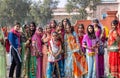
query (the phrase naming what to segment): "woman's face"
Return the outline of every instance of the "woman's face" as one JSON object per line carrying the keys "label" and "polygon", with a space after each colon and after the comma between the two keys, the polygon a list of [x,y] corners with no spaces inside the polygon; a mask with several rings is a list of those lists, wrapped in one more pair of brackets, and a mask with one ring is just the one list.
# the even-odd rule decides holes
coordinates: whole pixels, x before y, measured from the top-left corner
{"label": "woman's face", "polygon": [[84,30],[85,29],[81,26],[78,27],[78,32],[83,32]]}
{"label": "woman's face", "polygon": [[66,32],[69,33],[71,32],[71,30],[70,26],[67,25],[66,28]]}
{"label": "woman's face", "polygon": [[46,28],[47,33],[48,32],[51,32],[51,27],[50,26]]}
{"label": "woman's face", "polygon": [[99,23],[95,22],[93,24],[94,27],[98,26],[98,24]]}
{"label": "woman's face", "polygon": [[58,27],[58,30],[62,30],[63,29],[62,25],[58,25],[57,29]]}
{"label": "woman's face", "polygon": [[90,25],[88,28],[88,32],[92,33],[93,31],[93,29]]}
{"label": "woman's face", "polygon": [[55,28],[55,24],[54,21],[51,21],[51,27],[54,28]]}
{"label": "woman's face", "polygon": [[35,30],[35,26],[32,24],[30,24],[30,29],[31,31]]}
{"label": "woman's face", "polygon": [[53,40],[57,40],[57,36],[59,36],[55,33],[52,33],[52,36]]}
{"label": "woman's face", "polygon": [[112,29],[116,29],[117,27],[117,25],[114,25],[112,22],[112,27],[111,25]]}
{"label": "woman's face", "polygon": [[15,25],[14,30],[19,31],[20,29],[20,25]]}
{"label": "woman's face", "polygon": [[38,28],[37,31],[38,34],[42,34],[43,30],[42,32],[42,29]]}
{"label": "woman's face", "polygon": [[28,24],[25,28],[25,31],[28,32],[29,30],[29,28]]}
{"label": "woman's face", "polygon": [[63,25],[66,26],[67,24],[67,20],[63,20]]}

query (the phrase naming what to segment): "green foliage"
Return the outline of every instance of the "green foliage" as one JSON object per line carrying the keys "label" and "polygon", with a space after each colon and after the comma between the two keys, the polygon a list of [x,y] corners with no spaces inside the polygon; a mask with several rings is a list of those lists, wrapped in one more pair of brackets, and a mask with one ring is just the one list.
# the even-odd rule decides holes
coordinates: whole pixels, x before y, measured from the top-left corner
{"label": "green foliage", "polygon": [[40,0],[36,2],[33,1],[32,3],[32,0],[0,0],[0,23],[1,25],[12,24],[15,22],[13,21],[18,21],[22,23],[23,24],[25,22],[35,21],[36,22],[39,24],[42,23],[40,24],[44,25],[52,18],[51,13],[52,15],[52,10],[54,7],[55,9],[58,3],[58,1],[56,0]]}
{"label": "green foliage", "polygon": [[30,8],[29,8],[31,4],[32,3],[28,0],[1,0],[0,5],[0,15],[1,19],[0,17],[0,22],[2,25],[9,24],[13,24],[13,22],[17,20],[18,21],[23,22],[27,16],[27,15],[29,12]]}
{"label": "green foliage", "polygon": [[48,23],[52,17],[51,15],[52,13],[52,9],[56,8],[56,7],[58,3],[58,1],[48,0],[43,0],[43,2],[39,1],[39,2],[33,4],[33,6],[31,6],[30,15],[33,17],[34,21],[38,22],[37,23],[42,25],[42,26]]}
{"label": "green foliage", "polygon": [[95,11],[96,9],[97,4],[101,1],[99,0],[67,0],[67,3],[65,7],[67,12],[70,13],[74,11],[74,12],[78,12],[80,14],[78,15],[73,15],[72,18],[73,21],[77,20],[86,19],[88,15],[86,9],[87,8],[89,7],[91,10]]}

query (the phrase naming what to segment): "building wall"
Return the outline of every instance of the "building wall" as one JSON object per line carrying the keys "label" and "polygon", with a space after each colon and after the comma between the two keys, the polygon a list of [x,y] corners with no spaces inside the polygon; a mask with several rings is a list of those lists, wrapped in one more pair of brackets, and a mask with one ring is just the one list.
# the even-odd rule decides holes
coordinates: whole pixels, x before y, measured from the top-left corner
{"label": "building wall", "polygon": [[119,19],[120,15],[120,0],[101,0],[104,2],[101,2],[98,6],[97,4],[97,9],[94,14],[94,17],[101,19],[103,19],[103,14],[108,14],[105,12],[110,11],[118,11],[117,15],[116,15]]}
{"label": "building wall", "polygon": [[102,3],[98,5],[97,8],[96,12],[95,13],[95,17],[99,19],[103,19],[103,15],[108,14],[105,12],[110,11],[118,11],[118,3]]}
{"label": "building wall", "polygon": [[[89,17],[88,15],[88,20],[95,18],[97,18],[101,20],[101,18],[102,20],[104,15],[107,16],[107,11],[118,11],[117,15],[116,15],[120,20],[120,0],[101,0],[104,2],[101,2],[101,3],[97,5],[97,10],[95,11],[90,11],[88,8]],[[75,14],[76,16],[77,12],[75,10],[75,13],[71,14],[67,13],[65,9],[66,8],[56,8],[58,9],[53,10],[53,19],[56,19],[58,22],[65,18],[67,18],[71,19],[71,16]]]}

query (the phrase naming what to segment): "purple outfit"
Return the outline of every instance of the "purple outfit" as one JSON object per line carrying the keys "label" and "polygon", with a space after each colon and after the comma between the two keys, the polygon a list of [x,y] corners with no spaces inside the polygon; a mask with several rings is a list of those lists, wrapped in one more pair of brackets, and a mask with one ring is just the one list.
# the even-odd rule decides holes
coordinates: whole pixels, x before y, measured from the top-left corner
{"label": "purple outfit", "polygon": [[[103,77],[104,75],[104,54],[101,55],[97,54],[96,57],[96,74],[97,78]],[[95,32],[96,37],[97,37],[101,40],[99,41],[103,41],[100,39],[101,33],[101,29],[99,29]],[[101,44],[101,43],[100,42],[100,44]],[[99,50],[98,51],[99,53]]]}
{"label": "purple outfit", "polygon": [[[82,43],[85,44],[83,43],[87,44],[87,47],[92,47],[93,46],[98,42],[98,38],[94,39],[90,39],[88,35],[86,35],[88,34],[84,35]],[[97,51],[93,50],[87,49],[87,52],[95,52]]]}
{"label": "purple outfit", "polygon": [[[42,40],[41,42],[42,35],[41,34],[37,34],[36,31],[32,38],[32,41],[35,41],[37,50],[39,51],[37,52],[42,52]],[[42,78],[42,56],[35,57],[37,58],[37,72],[36,70],[37,73],[36,78]]]}
{"label": "purple outfit", "polygon": [[[88,77],[86,78],[95,78],[96,74],[96,70],[94,64],[95,66],[96,61],[95,63],[95,59],[96,53],[93,52],[97,52],[97,49],[92,50],[90,49],[86,49],[86,55],[88,66]],[[82,42],[83,45],[86,44],[88,48],[92,47],[96,45],[98,41],[98,40],[97,36],[95,39],[90,39],[88,35],[87,33],[86,36],[85,34]],[[90,53],[94,53],[94,55],[89,55]]]}

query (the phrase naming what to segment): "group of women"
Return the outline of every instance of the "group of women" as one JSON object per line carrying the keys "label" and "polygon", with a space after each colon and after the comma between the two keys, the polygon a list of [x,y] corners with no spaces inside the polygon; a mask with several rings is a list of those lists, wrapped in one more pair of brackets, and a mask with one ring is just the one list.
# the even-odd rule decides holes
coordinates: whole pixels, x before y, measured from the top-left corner
{"label": "group of women", "polygon": [[[16,22],[13,28],[9,33],[7,39],[4,35],[5,32],[1,30],[0,37],[0,78],[6,78],[6,71],[5,66],[6,68],[5,61],[5,50],[3,47],[5,46],[4,41],[9,40],[10,47],[10,51],[12,58],[12,60],[9,73],[9,78],[13,78],[15,68],[16,70],[16,78],[68,78],[104,78],[105,76],[104,52],[105,52],[104,48],[109,47],[108,54],[109,52],[109,70],[112,77],[116,78],[120,78],[120,52],[119,54],[120,50],[119,51],[120,45],[120,35],[119,24],[118,20],[113,20],[111,24],[112,29],[109,33],[108,39],[106,36],[105,29],[99,21],[98,19],[94,19],[91,24],[87,26],[86,31],[86,32],[83,24],[80,24],[76,30],[71,25],[70,21],[66,18],[57,24],[55,20],[53,20],[47,25],[45,29],[41,28],[43,27],[38,26],[33,22],[29,23],[31,24],[26,24],[21,27],[20,28],[20,23]],[[108,45],[106,47],[106,42]]]}

